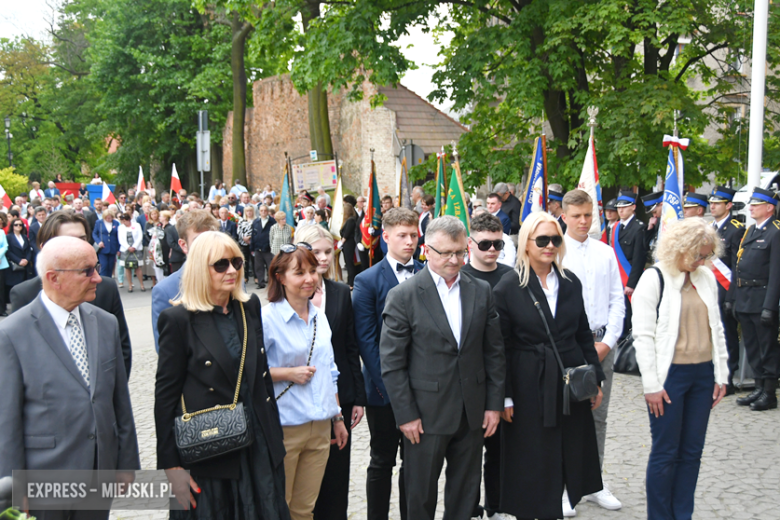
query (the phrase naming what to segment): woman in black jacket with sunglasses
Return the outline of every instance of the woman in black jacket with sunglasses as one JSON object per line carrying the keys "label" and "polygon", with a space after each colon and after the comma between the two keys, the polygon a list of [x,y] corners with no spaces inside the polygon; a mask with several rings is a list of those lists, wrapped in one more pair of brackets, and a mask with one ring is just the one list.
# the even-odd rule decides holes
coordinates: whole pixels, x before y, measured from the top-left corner
{"label": "woman in black jacket with sunglasses", "polygon": [[[601,404],[601,389],[591,401],[571,402],[569,415],[563,415],[563,390],[562,375],[543,321],[548,324],[565,368],[589,364],[595,366],[599,383],[604,379],[583,302],[581,284],[574,274],[561,268],[560,263],[565,253],[561,229],[552,216],[539,211],[524,221],[518,239],[518,259],[516,271],[505,274],[494,290],[507,356],[506,398],[502,429],[502,454],[500,511],[514,515],[520,520],[563,518],[563,499],[575,504],[585,495],[602,490],[602,484],[595,427],[591,411]],[[534,303],[534,296],[544,314],[544,321]],[[569,494],[564,496],[564,484]]]}

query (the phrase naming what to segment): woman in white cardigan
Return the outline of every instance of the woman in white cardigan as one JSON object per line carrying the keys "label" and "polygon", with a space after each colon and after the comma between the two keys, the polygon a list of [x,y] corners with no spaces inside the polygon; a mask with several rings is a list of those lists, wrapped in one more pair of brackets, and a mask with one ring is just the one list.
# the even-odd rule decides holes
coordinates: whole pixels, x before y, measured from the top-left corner
{"label": "woman in white cardigan", "polygon": [[119,267],[124,268],[125,277],[128,284],[128,292],[133,292],[132,275],[132,270],[134,270],[142,291],[146,290],[143,284],[143,279],[142,268],[144,260],[143,249],[143,231],[140,225],[129,213],[119,215],[120,225],[117,232],[120,245]]}
{"label": "woman in white cardigan", "polygon": [[[652,446],[647,468],[646,483],[649,519],[690,520],[694,507],[694,495],[710,411],[724,397],[728,380],[727,353],[718,303],[717,281],[705,261],[720,255],[721,243],[714,229],[700,217],[679,221],[664,231],[657,248],[658,270],[648,269],[639,280],[632,299],[634,344],[649,412]],[[661,281],[659,275],[663,276],[663,295]]]}

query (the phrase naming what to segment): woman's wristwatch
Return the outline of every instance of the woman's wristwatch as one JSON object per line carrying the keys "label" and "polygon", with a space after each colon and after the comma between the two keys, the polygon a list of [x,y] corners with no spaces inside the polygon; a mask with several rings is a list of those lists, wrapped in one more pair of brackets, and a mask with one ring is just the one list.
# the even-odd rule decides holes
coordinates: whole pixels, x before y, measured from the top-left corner
{"label": "woman's wristwatch", "polygon": [[339,414],[341,415],[336,416],[331,419],[333,423],[340,422],[344,422],[345,420],[343,414]]}

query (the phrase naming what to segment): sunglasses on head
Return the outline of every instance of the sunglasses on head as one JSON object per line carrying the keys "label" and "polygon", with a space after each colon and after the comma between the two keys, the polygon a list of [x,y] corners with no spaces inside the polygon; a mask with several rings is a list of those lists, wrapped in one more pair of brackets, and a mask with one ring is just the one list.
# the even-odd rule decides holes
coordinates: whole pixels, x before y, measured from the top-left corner
{"label": "sunglasses on head", "polygon": [[530,240],[534,240],[538,248],[543,248],[552,242],[553,247],[559,247],[562,243],[563,238],[559,235],[548,236],[546,235],[540,235]]}
{"label": "sunglasses on head", "polygon": [[312,247],[309,243],[305,242],[300,242],[296,244],[285,244],[280,247],[280,252],[289,254],[295,252],[298,247],[304,248],[309,251],[312,251]]}
{"label": "sunglasses on head", "polygon": [[244,263],[244,259],[241,257],[235,257],[231,259],[224,258],[217,261],[211,265],[217,273],[225,273],[228,269],[231,264],[236,271],[240,271]]}
{"label": "sunglasses on head", "polygon": [[479,250],[485,252],[490,250],[491,246],[497,251],[501,251],[504,247],[504,243],[502,239],[496,240],[483,240],[478,242],[473,240],[476,244]]}

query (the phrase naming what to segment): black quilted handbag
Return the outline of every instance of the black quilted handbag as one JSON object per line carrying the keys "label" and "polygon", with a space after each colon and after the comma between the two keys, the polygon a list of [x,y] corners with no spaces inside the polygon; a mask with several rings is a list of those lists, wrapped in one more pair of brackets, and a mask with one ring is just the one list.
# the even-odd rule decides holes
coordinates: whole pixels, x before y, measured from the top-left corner
{"label": "black quilted handbag", "polygon": [[238,377],[233,403],[229,405],[220,405],[194,412],[187,412],[183,394],[181,400],[183,415],[175,419],[175,438],[179,455],[183,463],[187,465],[203,461],[250,446],[253,441],[251,425],[247,412],[238,400],[245,362],[248,334],[243,302],[241,308],[244,330],[243,346]]}

